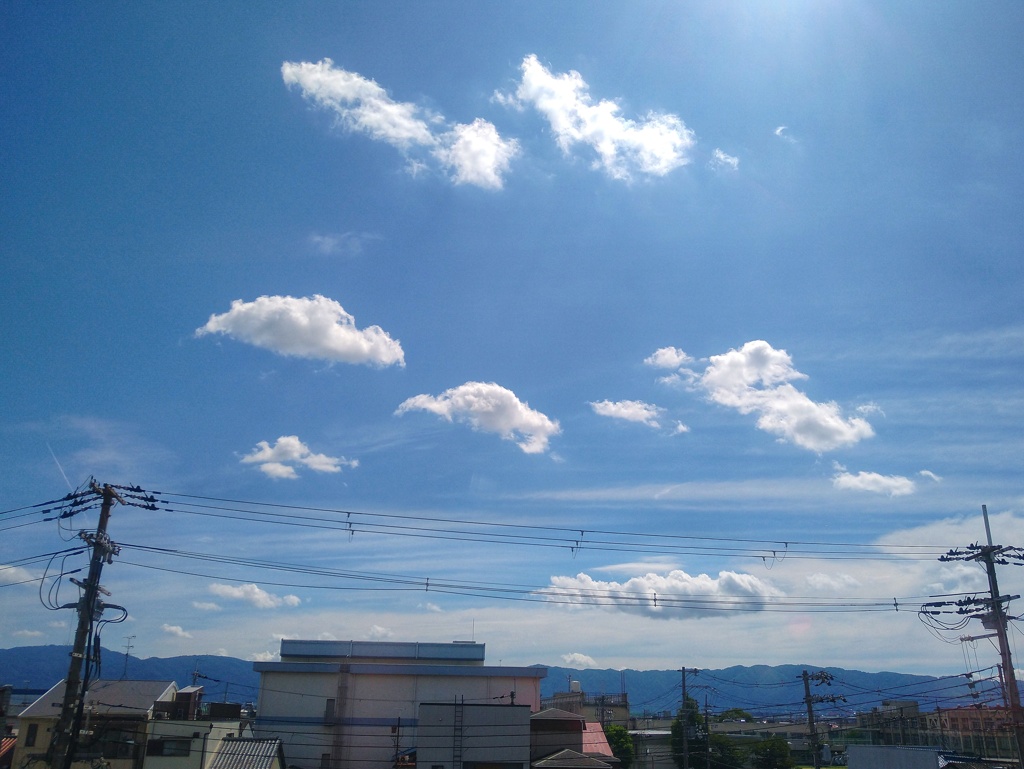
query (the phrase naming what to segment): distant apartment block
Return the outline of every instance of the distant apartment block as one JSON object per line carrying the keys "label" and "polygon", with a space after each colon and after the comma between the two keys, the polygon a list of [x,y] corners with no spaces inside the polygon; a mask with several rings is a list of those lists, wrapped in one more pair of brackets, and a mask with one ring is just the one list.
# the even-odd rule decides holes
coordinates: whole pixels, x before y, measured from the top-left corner
{"label": "distant apartment block", "polygon": [[628,696],[625,692],[609,694],[589,694],[582,691],[579,681],[569,681],[569,691],[556,693],[543,699],[541,704],[543,708],[551,708],[582,716],[589,721],[595,721],[603,725],[615,724],[627,728],[631,726]]}

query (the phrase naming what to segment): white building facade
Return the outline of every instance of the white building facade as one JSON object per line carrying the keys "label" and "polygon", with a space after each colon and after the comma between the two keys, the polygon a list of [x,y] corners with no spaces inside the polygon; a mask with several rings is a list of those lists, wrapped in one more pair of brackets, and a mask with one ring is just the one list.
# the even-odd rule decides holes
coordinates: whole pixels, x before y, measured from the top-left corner
{"label": "white building facade", "polygon": [[[523,705],[532,713],[540,709],[540,680],[546,676],[546,668],[484,665],[485,645],[472,642],[420,643],[282,640],[280,662],[253,663],[261,679],[255,731],[258,737],[280,737],[289,764],[305,769],[391,769],[417,747],[421,703],[460,703],[464,705]],[[472,769],[461,764],[451,769]]]}

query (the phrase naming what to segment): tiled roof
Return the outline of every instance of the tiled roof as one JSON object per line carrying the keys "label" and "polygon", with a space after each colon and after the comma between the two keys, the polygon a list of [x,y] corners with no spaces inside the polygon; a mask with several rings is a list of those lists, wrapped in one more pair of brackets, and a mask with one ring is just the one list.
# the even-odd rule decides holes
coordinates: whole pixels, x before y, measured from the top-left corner
{"label": "tiled roof", "polygon": [[222,741],[219,749],[209,765],[209,769],[275,769],[284,765],[283,755],[280,738],[227,738]]}
{"label": "tiled roof", "polygon": [[[157,699],[172,700],[177,689],[175,682],[171,681],[128,680],[114,681],[96,680],[91,683],[85,697],[86,705],[93,708],[93,714],[145,717]],[[61,710],[65,691],[65,684],[62,680],[20,714],[20,718],[58,718]]]}
{"label": "tiled roof", "polygon": [[7,756],[7,763],[10,763],[9,755],[13,753],[13,750],[17,742],[17,736],[5,736],[0,739],[0,764],[4,763],[3,759]]}
{"label": "tiled roof", "polygon": [[584,721],[584,717],[580,715],[555,708],[547,708],[536,713],[531,716],[531,720],[561,720]]}
{"label": "tiled roof", "polygon": [[602,726],[599,722],[586,722],[585,729],[582,734],[582,740],[583,754],[594,756],[592,755],[614,756]]}
{"label": "tiled roof", "polygon": [[610,769],[610,764],[597,758],[584,755],[576,751],[564,749],[531,763],[532,769]]}

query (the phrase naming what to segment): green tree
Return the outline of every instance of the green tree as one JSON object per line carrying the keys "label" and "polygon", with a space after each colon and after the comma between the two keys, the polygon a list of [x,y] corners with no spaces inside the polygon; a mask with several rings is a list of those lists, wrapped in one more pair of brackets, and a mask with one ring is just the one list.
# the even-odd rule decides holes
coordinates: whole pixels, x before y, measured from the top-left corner
{"label": "green tree", "polygon": [[[685,705],[671,724],[671,736],[670,741],[673,759],[678,769],[684,769],[687,765],[685,754],[689,755],[688,766],[692,769],[698,769],[703,766],[703,761],[707,747],[704,726],[704,719],[700,712],[697,702],[687,695]],[[687,737],[684,741],[684,730]]]}
{"label": "green tree", "polygon": [[610,747],[614,756],[619,759],[621,769],[629,769],[634,759],[634,747],[632,739],[627,728],[623,726],[615,724],[604,725],[604,731]]}
{"label": "green tree", "polygon": [[[745,765],[747,757],[747,752],[726,735],[712,734],[710,738],[710,769],[736,769]],[[701,765],[699,761],[695,768],[694,763],[691,759],[691,768],[700,769]]]}
{"label": "green tree", "polygon": [[789,745],[781,735],[773,735],[773,736],[753,746],[750,752],[752,766],[756,769],[789,769],[796,766],[790,754]]}
{"label": "green tree", "polygon": [[717,719],[719,722],[728,721],[753,721],[754,719],[753,715],[746,711],[739,708],[730,708],[718,714]]}

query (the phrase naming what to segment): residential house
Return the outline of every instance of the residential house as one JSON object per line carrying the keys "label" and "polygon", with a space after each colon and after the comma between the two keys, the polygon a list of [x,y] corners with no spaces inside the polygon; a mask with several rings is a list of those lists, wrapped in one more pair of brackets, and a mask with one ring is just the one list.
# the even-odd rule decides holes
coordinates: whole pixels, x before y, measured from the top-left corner
{"label": "residential house", "polygon": [[543,769],[569,769],[573,767],[580,769],[598,769],[618,766],[620,762],[613,754],[601,724],[595,721],[587,721],[583,716],[565,711],[549,708],[539,712],[530,718],[531,736],[531,765]]}
{"label": "residential house", "polygon": [[[91,766],[93,759],[104,759],[111,769],[140,769],[145,751],[148,721],[153,717],[155,703],[162,701],[173,702],[178,686],[172,681],[113,681],[95,680],[84,694],[84,715],[75,762]],[[42,766],[61,712],[65,687],[61,680],[20,714],[18,740],[12,765],[21,768],[37,763]]]}
{"label": "residential house", "polygon": [[[202,687],[186,687],[180,690],[170,681],[97,681],[90,683],[84,699],[84,719],[73,765],[91,767],[99,760],[110,769],[212,769],[213,760],[226,750],[225,745],[238,745],[237,740],[253,738],[250,725],[239,717],[240,705],[202,704]],[[13,765],[19,769],[44,766],[52,732],[57,723],[64,696],[64,685],[62,681],[28,707],[20,716],[19,738]]]}

